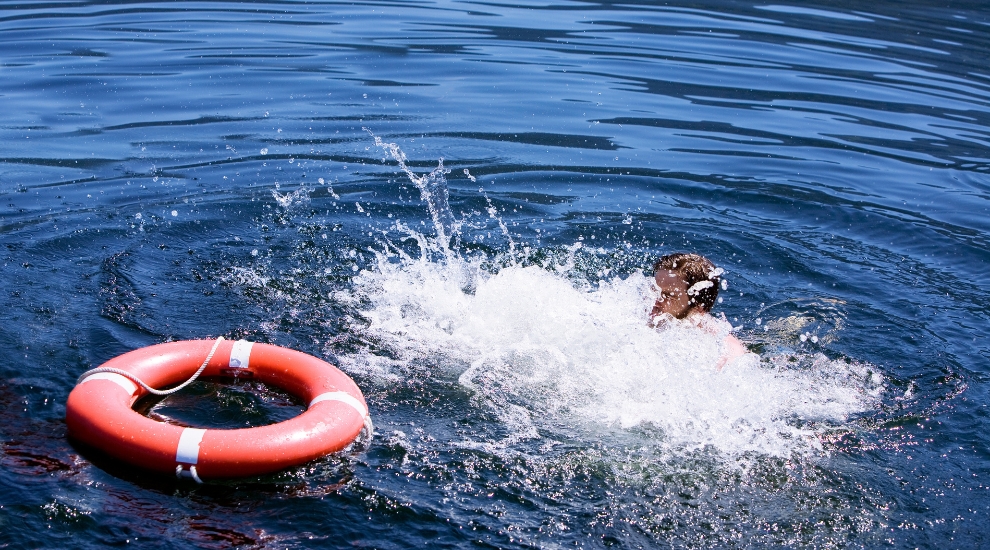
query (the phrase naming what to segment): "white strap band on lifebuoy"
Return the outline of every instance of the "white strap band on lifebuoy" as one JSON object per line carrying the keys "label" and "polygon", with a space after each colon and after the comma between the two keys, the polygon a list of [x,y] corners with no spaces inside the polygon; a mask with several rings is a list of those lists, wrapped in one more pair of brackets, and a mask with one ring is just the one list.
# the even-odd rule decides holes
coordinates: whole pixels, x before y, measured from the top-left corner
{"label": "white strap band on lifebuoy", "polygon": [[246,340],[237,340],[232,347],[228,364],[229,368],[234,368],[245,369],[249,368],[250,355],[252,347],[254,343]]}
{"label": "white strap band on lifebuoy", "polygon": [[368,417],[368,411],[366,407],[363,403],[346,392],[337,391],[335,392],[329,392],[321,394],[314,398],[309,404],[309,408],[311,408],[317,403],[323,401],[338,401],[347,404],[359,412],[362,417]]}
{"label": "white strap band on lifebuoy", "polygon": [[181,433],[176,451],[176,462],[181,463],[194,465],[198,463],[198,460],[201,442],[206,431],[205,429],[189,428],[184,428]]}
{"label": "white strap band on lifebuoy", "polygon": [[106,372],[101,372],[89,376],[82,380],[79,384],[94,380],[107,380],[115,383],[127,391],[129,395],[133,395],[138,390],[138,385],[126,377],[119,374]]}

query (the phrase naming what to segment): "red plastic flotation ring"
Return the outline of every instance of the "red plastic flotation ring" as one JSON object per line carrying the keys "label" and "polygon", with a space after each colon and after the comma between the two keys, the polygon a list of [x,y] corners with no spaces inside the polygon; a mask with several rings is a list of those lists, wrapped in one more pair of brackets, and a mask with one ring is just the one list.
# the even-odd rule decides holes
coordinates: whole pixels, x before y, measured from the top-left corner
{"label": "red plastic flotation ring", "polygon": [[[367,406],[360,390],[348,376],[330,364],[307,354],[276,346],[245,341],[196,340],[159,344],[127,353],[109,361],[96,370],[120,369],[132,376],[101,371],[84,377],[70,393],[66,407],[66,420],[69,436],[123,461],[142,468],[197,479],[243,477],[275,472],[343,449],[357,438],[365,428],[371,430]],[[251,378],[283,389],[307,403],[308,409],[293,419],[272,425],[234,430],[189,428],[157,422],[133,411],[133,404],[149,392],[130,379],[143,380],[148,386],[160,388],[188,380],[211,354],[202,372],[202,376]]]}

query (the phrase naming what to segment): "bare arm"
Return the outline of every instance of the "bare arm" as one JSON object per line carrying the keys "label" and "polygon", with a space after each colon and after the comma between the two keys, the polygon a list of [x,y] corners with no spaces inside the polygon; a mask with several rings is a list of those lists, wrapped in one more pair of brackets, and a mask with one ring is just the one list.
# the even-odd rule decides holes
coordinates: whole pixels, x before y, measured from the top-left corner
{"label": "bare arm", "polygon": [[721,371],[724,366],[730,364],[735,360],[748,352],[747,348],[734,336],[730,334],[725,337],[723,341],[724,347],[724,352],[716,367],[716,371]]}

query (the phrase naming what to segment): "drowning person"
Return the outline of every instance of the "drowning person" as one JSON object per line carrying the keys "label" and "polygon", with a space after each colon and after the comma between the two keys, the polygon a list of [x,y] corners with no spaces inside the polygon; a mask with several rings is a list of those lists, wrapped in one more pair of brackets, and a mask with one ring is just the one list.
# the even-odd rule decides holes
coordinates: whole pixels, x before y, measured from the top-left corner
{"label": "drowning person", "polygon": [[[722,271],[709,260],[703,256],[691,253],[676,253],[663,256],[654,265],[655,282],[660,294],[652,309],[650,316],[652,326],[661,326],[666,322],[665,317],[686,321],[710,333],[718,334],[717,321],[709,314],[717,300]],[[722,354],[716,366],[717,371],[749,352],[741,342],[730,333],[726,335],[722,342]]]}

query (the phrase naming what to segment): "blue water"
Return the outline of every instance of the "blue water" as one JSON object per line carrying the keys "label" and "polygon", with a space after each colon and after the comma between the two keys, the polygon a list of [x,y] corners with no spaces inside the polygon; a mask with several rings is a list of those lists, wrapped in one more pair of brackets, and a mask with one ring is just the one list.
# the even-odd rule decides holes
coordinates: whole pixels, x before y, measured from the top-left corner
{"label": "blue water", "polygon": [[[510,3],[441,1],[366,2],[0,3],[0,253],[2,257],[0,403],[0,548],[89,548],[130,544],[153,548],[670,547],[711,548],[977,548],[990,538],[988,379],[990,316],[990,16],[980,2],[800,3]],[[364,390],[377,430],[370,446],[268,477],[196,486],[131,470],[66,440],[64,401],[80,373],[126,351],[162,341],[222,336],[291,346],[341,365]],[[660,253],[697,250],[724,268],[728,284],[718,308],[759,360],[715,373],[704,365],[705,342],[645,329],[646,272]],[[301,410],[291,398],[270,388],[200,383],[187,393],[144,407],[159,420],[216,427],[277,422]]]}

